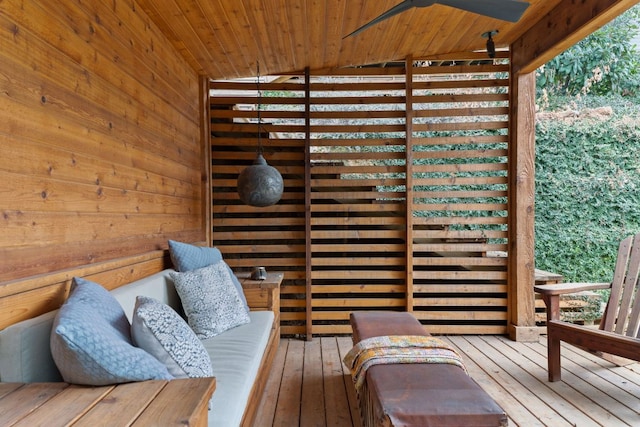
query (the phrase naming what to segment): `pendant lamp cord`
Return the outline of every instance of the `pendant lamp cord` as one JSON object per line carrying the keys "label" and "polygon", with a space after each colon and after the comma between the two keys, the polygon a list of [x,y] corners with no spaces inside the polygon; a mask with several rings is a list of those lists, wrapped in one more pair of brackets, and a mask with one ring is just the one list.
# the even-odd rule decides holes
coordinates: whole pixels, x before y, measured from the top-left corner
{"label": "pendant lamp cord", "polygon": [[258,125],[258,135],[257,139],[258,143],[258,154],[261,155],[263,154],[263,149],[261,139],[261,104],[262,94],[260,88],[260,72],[259,61],[257,61],[257,79],[256,83],[258,96],[257,115]]}

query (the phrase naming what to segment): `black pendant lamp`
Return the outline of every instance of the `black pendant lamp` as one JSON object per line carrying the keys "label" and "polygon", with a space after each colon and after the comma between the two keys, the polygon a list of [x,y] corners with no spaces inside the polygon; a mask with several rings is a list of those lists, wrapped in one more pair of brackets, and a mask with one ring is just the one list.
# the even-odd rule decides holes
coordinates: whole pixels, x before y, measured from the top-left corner
{"label": "black pendant lamp", "polygon": [[263,150],[261,142],[261,93],[259,84],[260,80],[259,63],[258,66],[258,77],[257,81],[258,99],[257,114],[258,112],[258,143],[257,156],[252,165],[244,169],[239,175],[237,183],[237,190],[241,201],[248,205],[256,207],[263,207],[270,206],[278,202],[282,195],[284,186],[282,177],[277,169],[267,164],[263,156]]}

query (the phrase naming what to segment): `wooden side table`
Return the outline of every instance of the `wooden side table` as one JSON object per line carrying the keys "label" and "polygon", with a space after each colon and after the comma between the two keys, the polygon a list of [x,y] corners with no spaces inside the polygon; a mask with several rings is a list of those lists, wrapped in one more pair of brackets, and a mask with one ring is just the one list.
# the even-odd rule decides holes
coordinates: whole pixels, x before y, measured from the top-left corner
{"label": "wooden side table", "polygon": [[239,272],[236,275],[242,286],[249,306],[253,310],[270,310],[274,312],[275,316],[275,325],[280,325],[280,286],[284,277],[284,272],[267,272],[267,277],[263,280],[254,280],[250,278],[250,272]]}

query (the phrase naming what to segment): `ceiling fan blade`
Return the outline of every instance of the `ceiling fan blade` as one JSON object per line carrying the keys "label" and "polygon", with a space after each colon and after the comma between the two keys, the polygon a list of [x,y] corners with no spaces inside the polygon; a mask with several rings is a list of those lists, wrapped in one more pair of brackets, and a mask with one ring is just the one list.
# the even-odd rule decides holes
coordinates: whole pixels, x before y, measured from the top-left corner
{"label": "ceiling fan blade", "polygon": [[428,7],[434,4],[439,4],[509,22],[517,22],[528,7],[529,3],[518,0],[405,0],[403,1],[357,29],[342,38],[353,36],[374,25],[413,7]]}
{"label": "ceiling fan blade", "polygon": [[[342,38],[353,36],[370,27],[393,16],[394,16],[416,6],[415,2],[412,0],[405,0],[398,4],[362,26]],[[417,3],[424,4],[423,6],[428,6],[436,3],[438,0],[429,0],[425,1],[420,1]]]}
{"label": "ceiling fan blade", "polygon": [[529,3],[517,0],[437,0],[436,3],[467,11],[497,19],[510,22],[517,22],[528,7]]}

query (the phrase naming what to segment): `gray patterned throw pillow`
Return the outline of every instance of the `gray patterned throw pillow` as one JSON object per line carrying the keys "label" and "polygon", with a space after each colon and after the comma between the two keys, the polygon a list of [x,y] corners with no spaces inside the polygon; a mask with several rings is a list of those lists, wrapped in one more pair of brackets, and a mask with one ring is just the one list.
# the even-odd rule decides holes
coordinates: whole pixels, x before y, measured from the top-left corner
{"label": "gray patterned throw pillow", "polygon": [[205,348],[194,332],[180,316],[169,306],[155,299],[144,296],[138,296],[136,300],[131,329],[133,341],[136,345],[154,356],[167,367],[168,371],[176,378],[199,377],[209,377],[213,376],[210,358]]}
{"label": "gray patterned throw pillow", "polygon": [[250,319],[247,311],[232,281],[224,261],[220,261],[207,267],[181,273],[177,272],[170,273],[188,319],[188,323],[200,339],[210,338],[234,327],[248,323]]}
{"label": "gray patterned throw pillow", "polygon": [[[220,261],[224,261],[220,250],[214,247],[203,247],[175,241],[168,240],[170,256],[175,269],[180,272],[184,272],[199,269],[216,263]],[[241,284],[229,266],[224,262],[227,269],[243,303],[247,311],[249,309]]]}

